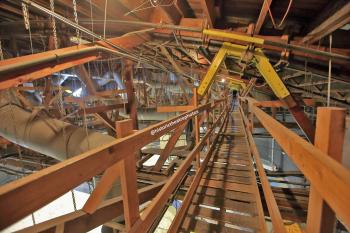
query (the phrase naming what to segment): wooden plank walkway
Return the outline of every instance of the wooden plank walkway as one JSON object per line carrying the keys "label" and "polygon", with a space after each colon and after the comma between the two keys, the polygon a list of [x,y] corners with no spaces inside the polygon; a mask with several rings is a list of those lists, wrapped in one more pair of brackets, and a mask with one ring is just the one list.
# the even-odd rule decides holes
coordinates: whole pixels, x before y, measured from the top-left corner
{"label": "wooden plank walkway", "polygon": [[266,229],[262,207],[252,160],[250,154],[247,140],[245,134],[244,127],[239,111],[233,111],[226,128],[223,131],[217,143],[211,159],[204,174],[193,198],[190,206],[179,232],[266,232]]}

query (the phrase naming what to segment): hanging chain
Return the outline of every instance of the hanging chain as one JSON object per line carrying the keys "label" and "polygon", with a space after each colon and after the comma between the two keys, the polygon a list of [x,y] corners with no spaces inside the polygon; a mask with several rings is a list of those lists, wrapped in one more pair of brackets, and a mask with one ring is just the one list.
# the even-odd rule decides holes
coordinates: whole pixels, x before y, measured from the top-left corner
{"label": "hanging chain", "polygon": [[29,16],[28,8],[26,4],[22,2],[22,10],[24,19],[25,29],[29,31],[30,45],[32,54],[34,53],[33,50],[33,45],[32,41],[31,30]]}
{"label": "hanging chain", "polygon": [[24,22],[26,30],[29,30],[30,29],[30,25],[29,18],[28,9],[26,4],[22,2],[22,8],[24,20]]}
{"label": "hanging chain", "polygon": [[[91,31],[94,32],[94,26],[93,13],[92,6],[92,2],[91,1],[93,0],[89,0],[90,4],[90,11],[91,25]],[[95,39],[93,36],[92,39],[93,43]]]}
{"label": "hanging chain", "polygon": [[[77,9],[77,5],[76,0],[72,0],[73,4],[74,15],[75,23],[78,24],[79,24],[78,19]],[[79,45],[81,41],[80,38],[80,33],[78,29],[76,29],[77,38],[78,42]]]}
{"label": "hanging chain", "polygon": [[0,42],[0,59],[3,60],[4,60],[4,56],[3,53],[1,39]]}
{"label": "hanging chain", "polygon": [[[58,44],[57,33],[55,19],[54,17],[50,16],[51,18],[52,27],[54,39],[54,43],[55,49],[58,49]],[[52,12],[54,12],[55,7],[54,4],[54,0],[50,0],[50,7]]]}

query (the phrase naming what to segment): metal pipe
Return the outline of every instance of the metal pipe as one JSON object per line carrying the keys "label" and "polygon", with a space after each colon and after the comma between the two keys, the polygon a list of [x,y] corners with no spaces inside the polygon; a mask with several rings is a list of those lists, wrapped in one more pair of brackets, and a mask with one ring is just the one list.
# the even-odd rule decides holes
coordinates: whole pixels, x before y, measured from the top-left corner
{"label": "metal pipe", "polygon": [[113,137],[90,130],[87,133],[85,129],[59,120],[50,118],[47,116],[41,116],[44,114],[31,113],[14,104],[8,104],[0,107],[0,135],[6,139],[14,143],[54,158],[61,161],[71,157],[82,153],[112,141],[117,140]]}
{"label": "metal pipe", "polygon": [[[179,30],[184,31],[197,32],[201,33],[203,29],[201,28],[188,27],[184,26],[170,24],[164,23],[155,23],[139,21],[127,20],[121,20],[107,19],[106,22],[108,24],[114,23],[117,24],[124,24],[131,25],[148,27],[158,29],[164,29]],[[91,24],[93,23],[94,25],[99,24],[104,24],[105,20],[101,20],[95,19],[94,20],[88,19],[79,19],[79,23],[84,24]],[[21,19],[20,21],[2,22],[1,21],[0,26],[19,25],[23,25],[23,21]],[[46,20],[30,20],[31,23],[45,24],[49,25],[48,21]]]}
{"label": "metal pipe", "polygon": [[[121,55],[130,59],[134,60],[134,57],[131,56],[115,50],[106,48],[101,46],[96,46],[95,44],[95,46],[84,48],[82,48],[78,50],[70,51],[59,54],[55,54],[49,55],[45,57],[40,57],[36,59],[32,59],[32,60],[19,63],[9,64],[11,65],[0,66],[0,77],[4,77],[11,74],[17,74],[23,72],[23,70],[27,69],[31,69],[34,67],[53,62],[59,62],[59,60],[62,60],[71,58],[77,56],[79,56],[101,52],[112,54],[120,56]],[[139,57],[136,61],[140,61]],[[167,69],[164,66],[163,69]],[[142,58],[141,61],[143,61]]]}
{"label": "metal pipe", "polygon": [[282,48],[284,49],[293,50],[299,51],[329,58],[335,59],[339,59],[343,60],[350,61],[350,57],[348,56],[333,53],[307,48],[299,45],[295,45],[284,42],[281,42],[269,40],[251,36],[241,35],[236,33],[220,31],[219,30],[204,29],[203,34],[215,37],[231,39],[249,43],[253,43],[259,45],[269,45]]}

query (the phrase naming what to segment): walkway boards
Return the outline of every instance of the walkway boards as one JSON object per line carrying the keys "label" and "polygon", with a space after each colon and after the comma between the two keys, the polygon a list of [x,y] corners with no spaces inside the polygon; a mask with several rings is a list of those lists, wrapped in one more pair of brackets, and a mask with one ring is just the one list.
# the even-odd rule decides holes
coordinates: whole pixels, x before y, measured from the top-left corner
{"label": "walkway boards", "polygon": [[243,123],[239,112],[233,112],[229,120],[227,127],[221,135],[205,172],[193,198],[187,214],[182,223],[181,232],[240,232],[266,232],[262,207],[252,161],[250,156],[248,144],[245,136]]}

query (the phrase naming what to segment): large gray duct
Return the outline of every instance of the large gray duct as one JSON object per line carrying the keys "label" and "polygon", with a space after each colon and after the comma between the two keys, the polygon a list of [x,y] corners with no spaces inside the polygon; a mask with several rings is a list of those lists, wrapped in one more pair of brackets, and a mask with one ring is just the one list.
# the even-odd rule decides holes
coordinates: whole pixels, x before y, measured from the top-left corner
{"label": "large gray duct", "polygon": [[112,141],[116,139],[113,137],[89,130],[88,132],[83,128],[72,125],[59,120],[50,118],[44,115],[43,113],[39,114],[29,112],[14,104],[8,104],[0,107],[0,136],[1,136],[14,143],[38,152],[57,159],[61,161]]}

